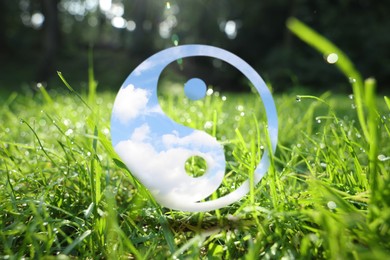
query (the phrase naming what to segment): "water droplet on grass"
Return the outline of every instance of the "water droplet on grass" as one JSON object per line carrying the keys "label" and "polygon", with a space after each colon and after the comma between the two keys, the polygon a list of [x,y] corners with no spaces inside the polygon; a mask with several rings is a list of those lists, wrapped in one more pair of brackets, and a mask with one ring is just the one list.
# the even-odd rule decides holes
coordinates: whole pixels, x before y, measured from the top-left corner
{"label": "water droplet on grass", "polygon": [[301,97],[297,95],[296,98],[296,102],[301,102]]}
{"label": "water droplet on grass", "polygon": [[68,136],[72,134],[73,134],[73,129],[68,129],[65,133],[66,136]]}
{"label": "water droplet on grass", "polygon": [[334,201],[330,201],[327,203],[327,207],[332,210],[336,208],[337,206],[335,202]]}
{"label": "water droplet on grass", "polygon": [[381,154],[379,155],[378,156],[378,160],[383,161],[385,161],[390,160],[390,157],[388,157],[382,154]]}
{"label": "water droplet on grass", "polygon": [[39,125],[43,127],[46,125],[46,120],[45,119],[41,119],[40,121],[39,119]]}
{"label": "water droplet on grass", "polygon": [[338,55],[336,53],[332,53],[330,54],[326,57],[326,61],[330,64],[333,64],[337,62],[338,60]]}
{"label": "water droplet on grass", "polygon": [[349,82],[351,83],[355,83],[356,81],[356,79],[351,77],[349,77]]}
{"label": "water droplet on grass", "polygon": [[211,129],[213,125],[213,122],[209,121],[207,121],[204,125],[204,129]]}

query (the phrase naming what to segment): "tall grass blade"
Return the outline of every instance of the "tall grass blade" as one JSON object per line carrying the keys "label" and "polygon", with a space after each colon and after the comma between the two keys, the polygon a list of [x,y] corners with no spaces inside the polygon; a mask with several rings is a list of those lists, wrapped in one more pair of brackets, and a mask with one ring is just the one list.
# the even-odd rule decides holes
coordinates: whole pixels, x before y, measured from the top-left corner
{"label": "tall grass blade", "polygon": [[92,110],[91,108],[84,100],[80,95],[79,93],[75,91],[67,81],[62,74],[63,73],[58,71],[57,73],[61,80],[71,93],[77,96],[83,104],[87,106],[90,110]]}
{"label": "tall grass blade", "polygon": [[389,98],[386,96],[384,96],[384,99],[386,104],[390,111],[390,98]]}
{"label": "tall grass blade", "polygon": [[355,97],[356,106],[359,122],[363,131],[365,137],[368,142],[370,140],[369,133],[367,125],[365,118],[363,102],[364,91],[363,86],[363,80],[362,78],[351,61],[344,52],[331,42],[327,39],[300,21],[295,18],[289,18],[287,22],[287,26],[289,30],[302,40],[324,55],[324,56],[328,56],[330,54],[336,54],[338,58],[335,64],[348,79],[352,85],[354,97]]}
{"label": "tall grass blade", "polygon": [[93,61],[93,50],[90,46],[88,58],[89,63],[88,72],[88,103],[92,106],[94,103],[96,99],[96,96],[97,82],[95,79]]}

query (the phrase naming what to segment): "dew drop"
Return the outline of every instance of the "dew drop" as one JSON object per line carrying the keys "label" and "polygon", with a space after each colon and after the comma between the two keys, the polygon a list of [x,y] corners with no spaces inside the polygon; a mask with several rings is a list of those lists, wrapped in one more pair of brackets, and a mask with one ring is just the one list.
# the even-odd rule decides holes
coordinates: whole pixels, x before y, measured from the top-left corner
{"label": "dew drop", "polygon": [[334,201],[330,201],[327,203],[327,207],[332,210],[336,208],[337,206],[335,202]]}
{"label": "dew drop", "polygon": [[348,98],[352,100],[354,99],[354,95],[353,94],[349,94],[351,95],[348,95]]}
{"label": "dew drop", "polygon": [[378,156],[378,160],[383,161],[385,161],[390,160],[390,157],[388,157],[382,154],[381,154],[379,155]]}
{"label": "dew drop", "polygon": [[209,121],[207,121],[204,125],[204,129],[211,129],[213,125],[213,122]]}
{"label": "dew drop", "polygon": [[301,102],[301,97],[297,95],[296,98],[296,102]]}
{"label": "dew drop", "polygon": [[338,55],[336,53],[332,53],[330,54],[326,57],[326,61],[330,64],[333,64],[337,62],[338,60]]}
{"label": "dew drop", "polygon": [[349,79],[350,84],[351,83],[355,83],[356,81],[356,79],[351,77]]}
{"label": "dew drop", "polygon": [[209,88],[206,92],[207,97],[208,96],[212,95],[214,91],[212,90],[214,89]]}
{"label": "dew drop", "polygon": [[68,129],[65,133],[66,136],[68,136],[72,134],[73,134],[73,129]]}

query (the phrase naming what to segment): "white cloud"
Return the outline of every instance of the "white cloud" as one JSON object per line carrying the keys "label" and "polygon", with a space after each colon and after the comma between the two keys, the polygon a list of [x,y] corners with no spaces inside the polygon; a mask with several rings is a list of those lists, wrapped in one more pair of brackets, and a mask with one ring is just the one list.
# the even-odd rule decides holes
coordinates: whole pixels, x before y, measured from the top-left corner
{"label": "white cloud", "polygon": [[[179,144],[181,147],[174,147],[166,146],[161,150],[156,149],[155,144],[160,140],[150,140],[150,143],[145,141],[150,130],[147,125],[143,125],[134,131],[130,140],[121,141],[115,146],[115,150],[135,176],[152,192],[157,200],[164,205],[174,207],[180,204],[184,204],[201,200],[206,198],[220,186],[225,172],[225,160],[222,146],[213,138],[202,132],[196,131],[192,134],[183,138],[172,135],[174,137],[166,144]],[[190,157],[196,155],[203,157],[207,163],[207,171],[205,175],[195,178],[189,176],[185,171],[184,165],[186,160]],[[203,149],[194,148],[190,144],[191,140],[195,142],[200,139],[200,135],[204,137],[208,136],[209,144],[203,143]],[[145,131],[143,136],[141,131]]]}
{"label": "white cloud", "polygon": [[164,144],[168,147],[171,147],[175,145],[190,145],[194,147],[200,147],[204,146],[209,148],[209,150],[212,146],[214,150],[215,149],[217,148],[217,150],[220,145],[216,140],[216,139],[202,131],[196,131],[189,135],[181,138],[176,135],[178,134],[167,134],[162,136],[162,140]]}
{"label": "white cloud", "polygon": [[130,139],[135,141],[136,142],[143,142],[149,139],[148,136],[150,132],[150,130],[149,126],[145,123],[140,127],[136,128],[132,134]]}
{"label": "white cloud", "polygon": [[128,122],[128,121],[137,117],[145,111],[150,95],[146,89],[136,88],[131,84],[125,88],[121,88],[117,95],[113,108],[113,116],[119,119],[120,122],[124,124]]}

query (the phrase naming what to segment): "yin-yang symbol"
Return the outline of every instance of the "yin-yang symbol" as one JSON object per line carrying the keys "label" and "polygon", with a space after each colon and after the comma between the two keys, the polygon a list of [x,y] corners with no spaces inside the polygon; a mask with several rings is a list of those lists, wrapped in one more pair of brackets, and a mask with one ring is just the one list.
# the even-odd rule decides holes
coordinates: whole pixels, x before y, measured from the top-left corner
{"label": "yin-yang symbol", "polygon": [[[224,177],[226,164],[223,145],[214,137],[203,131],[190,128],[174,121],[164,113],[158,101],[157,89],[160,75],[166,66],[177,60],[188,57],[203,56],[221,60],[235,67],[251,82],[259,94],[264,106],[267,119],[267,127],[270,143],[270,151],[265,151],[254,172],[254,177],[250,180],[257,184],[268,170],[270,164],[269,153],[273,153],[276,148],[278,132],[277,112],[272,95],[260,75],[249,65],[239,57],[223,49],[205,45],[182,45],[163,50],[148,58],[132,71],[123,84],[116,97],[113,107],[111,121],[111,130],[112,144],[116,152],[131,172],[151,193],[158,203],[168,208],[185,211],[196,212],[214,210],[226,206],[239,200],[249,192],[250,181],[249,177],[234,191],[217,199],[204,201],[220,186]],[[199,177],[191,177],[185,170],[185,162],[192,156],[199,156],[207,162],[207,169],[205,174]],[[198,78],[188,80],[188,86],[185,90],[187,95],[193,95],[194,99],[199,99],[204,96],[198,91],[192,92],[191,85],[201,85]]]}

